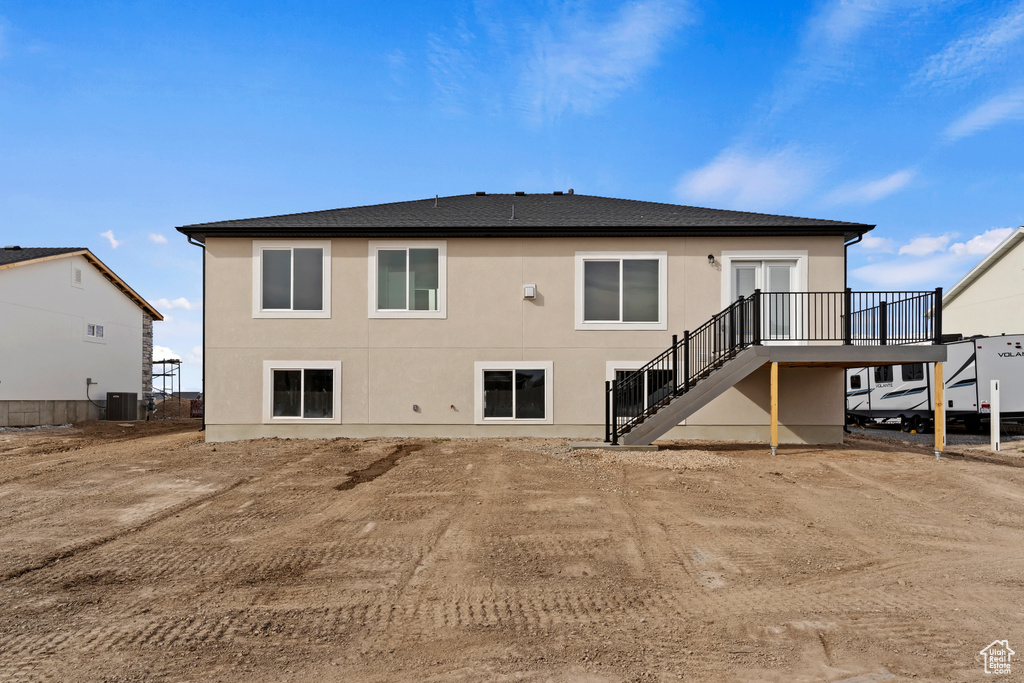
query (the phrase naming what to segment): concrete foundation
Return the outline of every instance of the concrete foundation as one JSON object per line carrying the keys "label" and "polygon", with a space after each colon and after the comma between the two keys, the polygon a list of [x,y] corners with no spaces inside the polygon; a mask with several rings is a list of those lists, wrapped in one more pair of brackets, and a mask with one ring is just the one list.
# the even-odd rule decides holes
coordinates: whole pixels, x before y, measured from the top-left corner
{"label": "concrete foundation", "polygon": [[0,401],[0,427],[23,427],[47,425],[56,425],[100,419],[101,409],[86,400],[29,400],[27,401]]}
{"label": "concrete foundation", "polygon": [[[336,425],[292,425],[206,424],[205,441],[214,442],[272,437],[283,438],[360,438],[383,437],[436,438],[488,438],[521,437],[586,439],[604,439],[603,425],[389,425],[348,424]],[[769,436],[769,425],[695,425],[675,427],[658,441],[687,440],[743,442],[768,444]],[[843,425],[781,425],[779,431],[780,443],[795,444],[843,443]]]}

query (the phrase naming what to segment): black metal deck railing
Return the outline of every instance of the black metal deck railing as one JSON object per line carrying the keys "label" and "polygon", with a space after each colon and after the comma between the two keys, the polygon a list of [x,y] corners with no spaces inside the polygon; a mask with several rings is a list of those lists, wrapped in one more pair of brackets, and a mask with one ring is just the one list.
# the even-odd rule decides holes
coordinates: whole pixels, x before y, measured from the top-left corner
{"label": "black metal deck railing", "polygon": [[678,396],[682,395],[749,346],[782,342],[829,342],[850,345],[876,345],[941,342],[941,288],[928,292],[854,292],[849,289],[842,292],[755,292],[736,301],[696,330],[673,336],[671,346],[641,368],[606,383],[606,441],[617,444],[620,437],[639,425]]}

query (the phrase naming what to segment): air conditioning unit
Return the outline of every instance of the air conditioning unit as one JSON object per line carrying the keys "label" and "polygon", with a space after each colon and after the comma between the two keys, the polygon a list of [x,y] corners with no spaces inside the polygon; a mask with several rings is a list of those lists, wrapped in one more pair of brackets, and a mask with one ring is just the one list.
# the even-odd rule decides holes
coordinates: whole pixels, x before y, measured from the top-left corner
{"label": "air conditioning unit", "polygon": [[138,419],[138,394],[134,392],[108,392],[106,396],[106,420],[115,421],[132,421]]}

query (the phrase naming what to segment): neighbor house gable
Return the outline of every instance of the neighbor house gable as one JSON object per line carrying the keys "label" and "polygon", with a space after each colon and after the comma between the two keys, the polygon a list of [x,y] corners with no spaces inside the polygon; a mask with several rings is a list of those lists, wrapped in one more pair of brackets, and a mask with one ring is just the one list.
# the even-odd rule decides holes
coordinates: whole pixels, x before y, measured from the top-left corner
{"label": "neighbor house gable", "polygon": [[12,247],[8,246],[0,249],[0,271],[49,261],[77,256],[81,256],[98,270],[102,276],[156,321],[162,321],[163,317],[158,311],[118,276],[89,250],[85,248],[32,248]]}

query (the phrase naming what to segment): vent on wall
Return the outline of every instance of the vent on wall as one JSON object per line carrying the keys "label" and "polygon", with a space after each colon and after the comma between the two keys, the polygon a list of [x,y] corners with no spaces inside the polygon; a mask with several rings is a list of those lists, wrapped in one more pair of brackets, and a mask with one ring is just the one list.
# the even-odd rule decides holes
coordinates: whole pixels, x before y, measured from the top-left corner
{"label": "vent on wall", "polygon": [[73,287],[83,288],[83,276],[82,269],[76,265],[72,265],[72,274],[71,283]]}

